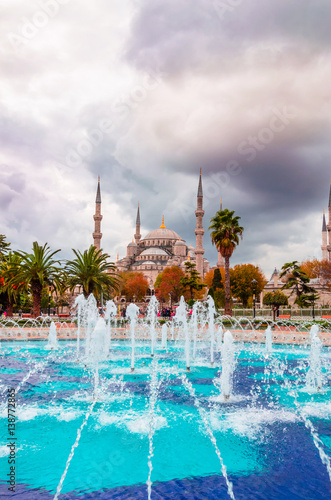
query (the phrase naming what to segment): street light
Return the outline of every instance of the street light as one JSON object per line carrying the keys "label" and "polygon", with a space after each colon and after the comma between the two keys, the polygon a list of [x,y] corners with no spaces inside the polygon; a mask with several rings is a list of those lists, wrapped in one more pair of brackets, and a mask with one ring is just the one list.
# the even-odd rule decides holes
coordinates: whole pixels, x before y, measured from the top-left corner
{"label": "street light", "polygon": [[170,309],[172,312],[172,301],[173,291],[170,291]]}
{"label": "street light", "polygon": [[313,304],[313,312],[312,310],[313,317],[313,321],[315,321],[315,311],[314,307],[315,299],[315,294],[314,292],[312,296]]}
{"label": "street light", "polygon": [[254,278],[251,283],[253,292],[253,319],[255,319],[256,313],[256,288],[257,282]]}

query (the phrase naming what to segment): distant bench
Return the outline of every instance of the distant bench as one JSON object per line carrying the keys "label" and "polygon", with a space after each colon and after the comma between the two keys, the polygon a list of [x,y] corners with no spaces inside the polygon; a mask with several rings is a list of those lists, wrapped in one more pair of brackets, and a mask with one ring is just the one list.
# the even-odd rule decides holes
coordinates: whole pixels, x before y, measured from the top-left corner
{"label": "distant bench", "polygon": [[61,318],[70,318],[71,317],[70,314],[58,314],[58,317]]}
{"label": "distant bench", "polygon": [[322,319],[331,319],[331,315],[322,315]]}
{"label": "distant bench", "polygon": [[22,313],[22,318],[31,318],[32,317],[31,314],[27,313]]}
{"label": "distant bench", "polygon": [[284,319],[290,319],[291,316],[289,315],[280,315],[277,317]]}

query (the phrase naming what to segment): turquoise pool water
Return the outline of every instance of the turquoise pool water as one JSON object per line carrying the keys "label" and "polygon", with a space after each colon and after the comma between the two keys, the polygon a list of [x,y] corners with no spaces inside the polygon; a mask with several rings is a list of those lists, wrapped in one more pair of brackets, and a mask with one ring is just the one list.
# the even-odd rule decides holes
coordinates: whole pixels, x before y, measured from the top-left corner
{"label": "turquoise pool water", "polygon": [[[217,381],[220,374],[218,354],[213,368],[208,361],[209,347],[201,343],[190,373],[185,371],[185,359],[182,344],[169,343],[167,351],[157,349],[153,359],[150,355],[150,345],[145,341],[136,344],[136,371],[130,374],[130,344],[123,341],[113,342],[108,360],[99,365],[99,391],[95,402],[93,367],[85,363],[82,352],[80,361],[76,362],[76,344],[61,341],[59,351],[46,350],[46,342],[2,343],[0,374],[2,396],[1,409],[1,427],[5,430],[0,449],[1,493],[11,499],[5,482],[8,466],[6,390],[9,386],[16,389],[16,484],[15,498],[53,498],[62,477],[79,429],[88,416],[65,476],[59,498],[147,498],[146,482],[150,472],[152,484],[152,498],[230,498],[219,458],[215,450],[215,443],[220,453],[236,499],[318,499],[331,497],[328,463],[331,452],[330,348],[322,350],[323,388],[320,392],[308,390],[305,384],[309,353],[305,347],[277,347],[266,357],[263,346],[236,344],[236,364],[233,393],[229,401],[220,400]],[[151,380],[154,372],[156,407],[151,410]],[[184,381],[188,381],[196,395],[190,394]],[[148,462],[151,446],[153,452],[150,468]]]}

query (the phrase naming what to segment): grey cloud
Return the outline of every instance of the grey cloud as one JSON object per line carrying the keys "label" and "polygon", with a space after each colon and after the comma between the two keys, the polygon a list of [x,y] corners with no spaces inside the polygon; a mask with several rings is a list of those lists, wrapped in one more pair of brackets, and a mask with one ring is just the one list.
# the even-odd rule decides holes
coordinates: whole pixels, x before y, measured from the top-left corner
{"label": "grey cloud", "polygon": [[[170,74],[180,74],[186,71],[213,71],[216,66],[220,72],[227,71],[230,67],[234,72],[237,65],[245,63],[242,58],[250,45],[262,41],[266,54],[263,63],[267,64],[278,55],[271,52],[301,54],[304,60],[315,56],[318,49],[328,51],[331,36],[328,23],[331,13],[331,4],[326,0],[304,2],[297,0],[280,0],[276,2],[261,0],[239,2],[237,7],[230,8],[232,2],[220,1],[219,5],[231,4],[229,10],[223,15],[218,15],[219,10],[213,6],[218,3],[210,0],[187,0],[179,2],[169,2],[162,0],[151,2],[145,0],[137,13],[133,23],[131,36],[127,44],[126,58],[139,67],[157,64]],[[268,42],[274,42],[275,46],[268,50]]]}

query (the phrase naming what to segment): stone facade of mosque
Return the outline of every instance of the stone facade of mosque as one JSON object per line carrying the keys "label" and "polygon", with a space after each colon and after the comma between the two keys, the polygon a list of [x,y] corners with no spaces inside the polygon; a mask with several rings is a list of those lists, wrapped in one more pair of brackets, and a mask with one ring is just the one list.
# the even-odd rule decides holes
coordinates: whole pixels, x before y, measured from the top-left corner
{"label": "stone facade of mosque", "polygon": [[[196,236],[196,248],[188,246],[185,241],[174,230],[167,228],[163,217],[160,227],[151,231],[142,238],[141,228],[140,208],[138,204],[136,223],[136,231],[131,243],[128,244],[126,257],[118,258],[116,263],[118,271],[137,271],[142,273],[147,278],[152,292],[156,278],[166,267],[177,266],[185,270],[185,262],[189,261],[195,264],[198,271],[202,279],[209,270],[209,262],[204,258],[203,237],[204,233],[203,224],[203,218],[204,214],[203,205],[203,197],[201,171],[200,172],[197,197],[196,224],[195,234]],[[94,244],[99,249],[102,235],[100,227],[101,215],[101,205],[100,180],[98,180],[97,196],[96,200],[95,229],[93,234]]]}

